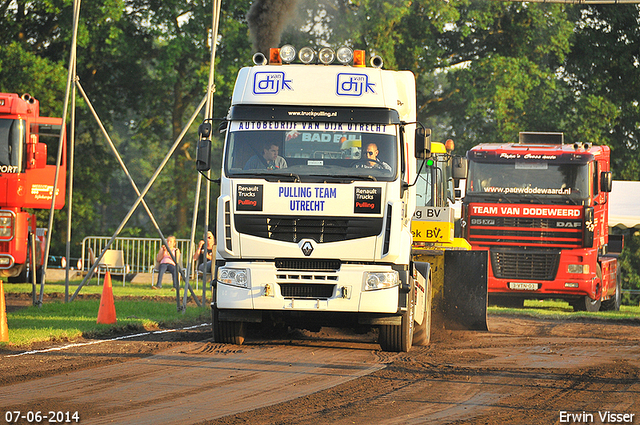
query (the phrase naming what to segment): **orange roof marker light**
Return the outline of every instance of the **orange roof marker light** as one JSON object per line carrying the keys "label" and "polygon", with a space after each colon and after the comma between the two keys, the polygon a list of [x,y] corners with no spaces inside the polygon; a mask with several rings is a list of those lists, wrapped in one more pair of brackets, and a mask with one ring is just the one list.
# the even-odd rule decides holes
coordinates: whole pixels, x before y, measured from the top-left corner
{"label": "orange roof marker light", "polygon": [[356,67],[364,67],[366,66],[365,61],[365,51],[363,50],[354,50],[353,55],[353,66]]}
{"label": "orange roof marker light", "polygon": [[454,150],[455,146],[454,141],[451,139],[447,139],[445,143],[445,147],[448,152],[452,152]]}
{"label": "orange roof marker light", "polygon": [[283,63],[282,62],[280,56],[280,49],[278,48],[270,48],[269,64],[275,65],[279,65]]}

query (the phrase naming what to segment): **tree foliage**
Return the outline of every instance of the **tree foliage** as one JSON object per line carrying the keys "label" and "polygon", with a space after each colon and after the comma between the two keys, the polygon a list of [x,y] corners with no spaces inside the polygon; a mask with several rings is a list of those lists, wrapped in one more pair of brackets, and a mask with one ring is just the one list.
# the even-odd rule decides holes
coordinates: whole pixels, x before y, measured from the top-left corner
{"label": "tree foliage", "polygon": [[[640,161],[638,153],[640,62],[640,12],[637,5],[577,5],[471,0],[281,0],[298,6],[280,35],[281,44],[339,47],[345,44],[383,57],[386,68],[409,69],[417,75],[418,118],[434,129],[434,140],[455,139],[460,153],[480,142],[516,140],[519,131],[564,131],[567,141],[605,143],[612,147],[614,179],[640,180]],[[101,0],[82,3],[78,43],[77,75],[139,188],[143,188],[186,124],[206,92],[209,69],[213,4],[209,1]],[[0,91],[29,92],[40,100],[43,114],[61,115],[71,37],[72,0],[6,1],[0,7]],[[119,224],[136,197],[84,102],[79,98],[77,125],[74,214],[74,243],[89,234],[108,234]],[[189,230],[197,175],[193,163],[196,126],[192,126],[145,199],[164,232],[186,236]],[[239,68],[250,64],[253,48],[247,16],[253,2],[249,0],[222,1],[215,70],[214,117],[224,117]],[[145,212],[139,207],[126,231],[130,234],[156,235]],[[66,236],[57,230],[53,252],[58,252]],[[221,140],[214,139],[214,161],[221,161]],[[64,212],[55,222],[61,230]],[[634,265],[628,256],[624,264]]]}

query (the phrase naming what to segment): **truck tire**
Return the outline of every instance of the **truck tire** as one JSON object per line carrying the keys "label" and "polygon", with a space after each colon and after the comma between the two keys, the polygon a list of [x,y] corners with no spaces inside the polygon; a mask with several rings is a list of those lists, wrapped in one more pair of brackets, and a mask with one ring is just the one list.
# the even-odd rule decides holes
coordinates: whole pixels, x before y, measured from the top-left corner
{"label": "truck tire", "polygon": [[379,343],[383,351],[398,352],[408,352],[412,345],[414,326],[414,295],[415,288],[412,287],[409,296],[409,305],[407,310],[402,316],[401,325],[381,325],[379,331]]}
{"label": "truck tire", "polygon": [[28,283],[27,276],[27,270],[25,265],[22,270],[17,276],[13,277],[8,277],[7,280],[8,283]]}
{"label": "truck tire", "polygon": [[238,321],[220,321],[218,309],[214,305],[212,308],[212,330],[214,342],[241,345],[244,343],[246,331],[246,323]]}
{"label": "truck tire", "polygon": [[575,311],[599,312],[601,305],[601,299],[595,300],[592,299],[587,295],[575,301],[570,302],[570,306],[571,305]]}
{"label": "truck tire", "polygon": [[412,345],[417,346],[427,346],[430,342],[430,337],[432,313],[432,282],[430,277],[429,277],[426,284],[427,290],[425,301],[425,313],[423,323],[419,325],[415,325]]}
{"label": "truck tire", "polygon": [[616,280],[616,291],[613,297],[608,299],[609,300],[602,301],[601,306],[601,310],[606,311],[619,311],[621,303],[621,278],[619,273],[617,273]]}

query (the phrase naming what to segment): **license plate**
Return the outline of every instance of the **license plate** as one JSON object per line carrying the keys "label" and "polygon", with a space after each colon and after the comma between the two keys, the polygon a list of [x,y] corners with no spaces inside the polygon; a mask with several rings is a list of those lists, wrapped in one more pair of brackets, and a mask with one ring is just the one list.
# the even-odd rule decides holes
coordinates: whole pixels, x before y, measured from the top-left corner
{"label": "license plate", "polygon": [[539,288],[539,284],[537,283],[511,282],[509,282],[509,288],[513,290],[536,290]]}

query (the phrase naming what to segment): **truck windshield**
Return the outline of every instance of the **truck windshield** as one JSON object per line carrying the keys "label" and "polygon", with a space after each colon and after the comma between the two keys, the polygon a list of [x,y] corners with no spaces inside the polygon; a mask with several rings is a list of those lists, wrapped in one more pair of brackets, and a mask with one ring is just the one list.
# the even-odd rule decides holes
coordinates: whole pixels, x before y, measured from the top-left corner
{"label": "truck windshield", "polygon": [[[444,154],[433,154],[429,162],[425,160],[421,170],[416,184],[417,206],[430,206],[441,207],[448,206],[447,198],[455,202],[454,195],[453,179],[450,172],[450,155]],[[427,165],[432,161],[434,165]],[[418,163],[418,170],[422,164]]]}
{"label": "truck windshield", "polygon": [[23,151],[26,141],[26,125],[24,120],[10,119],[0,119],[0,173],[17,173],[22,172],[24,165],[24,158]]}
{"label": "truck windshield", "polygon": [[345,180],[366,180],[391,181],[395,179],[397,173],[398,149],[398,130],[397,125],[313,122],[309,123],[258,121],[231,121],[229,128],[225,156],[225,171],[228,176],[262,178],[294,175],[301,180],[312,181],[328,179]]}
{"label": "truck windshield", "polygon": [[510,194],[536,198],[548,196],[567,196],[578,199],[584,199],[588,197],[589,172],[587,164],[557,164],[545,162],[527,163],[515,162],[489,163],[470,161],[467,181],[466,194]]}

